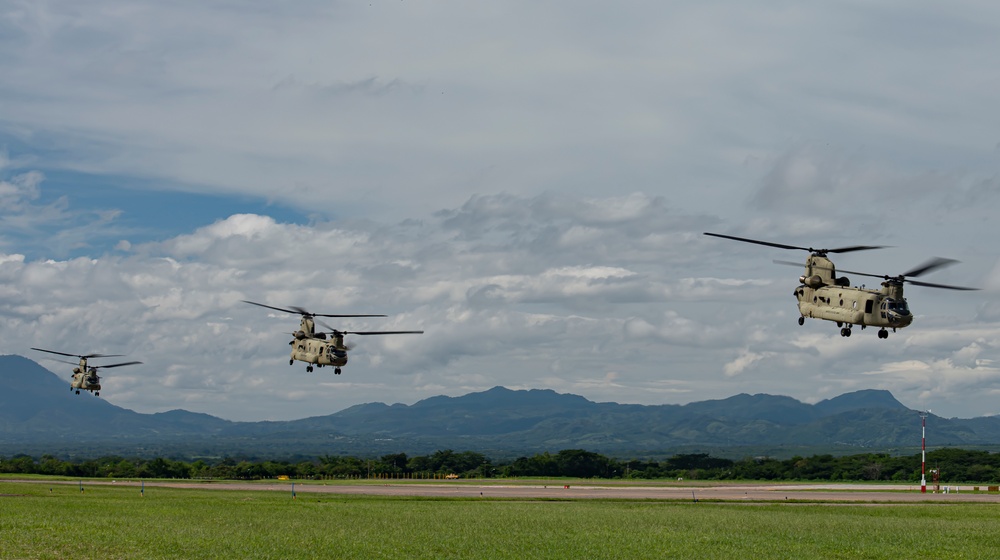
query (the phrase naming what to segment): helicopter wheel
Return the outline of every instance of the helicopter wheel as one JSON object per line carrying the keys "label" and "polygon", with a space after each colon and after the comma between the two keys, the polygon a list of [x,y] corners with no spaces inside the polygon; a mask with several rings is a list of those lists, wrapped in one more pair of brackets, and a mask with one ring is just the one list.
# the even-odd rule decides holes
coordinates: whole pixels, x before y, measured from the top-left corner
{"label": "helicopter wheel", "polygon": [[800,316],[798,319],[798,323],[800,326],[804,325],[805,320],[804,317]]}
{"label": "helicopter wheel", "polygon": [[335,374],[340,375],[341,373],[341,368],[337,367],[336,369],[335,367]]}
{"label": "helicopter wheel", "polygon": [[311,372],[313,371],[313,367],[311,366],[307,366],[306,370],[307,372]]}
{"label": "helicopter wheel", "polygon": [[293,365],[294,363],[294,359],[290,359],[289,361],[289,365]]}
{"label": "helicopter wheel", "polygon": [[81,393],[79,392],[81,391],[77,390],[76,389],[75,394],[79,395]]}
{"label": "helicopter wheel", "polygon": [[99,391],[94,393],[95,396],[99,396],[100,395]]}
{"label": "helicopter wheel", "polygon": [[850,337],[851,335],[851,329],[846,327],[845,327],[841,329],[841,336],[844,337]]}
{"label": "helicopter wheel", "polygon": [[887,339],[889,334],[887,330],[883,328],[883,329],[879,330],[877,334],[879,339]]}

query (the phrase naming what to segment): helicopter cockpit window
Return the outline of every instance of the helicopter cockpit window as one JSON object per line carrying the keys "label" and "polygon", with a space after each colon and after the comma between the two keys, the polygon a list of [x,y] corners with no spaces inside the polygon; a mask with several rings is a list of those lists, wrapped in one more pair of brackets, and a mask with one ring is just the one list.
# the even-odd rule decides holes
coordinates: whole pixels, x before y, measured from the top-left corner
{"label": "helicopter cockpit window", "polygon": [[901,315],[907,315],[910,313],[907,304],[905,300],[899,301],[892,300],[888,300],[886,304],[888,310],[893,311]]}

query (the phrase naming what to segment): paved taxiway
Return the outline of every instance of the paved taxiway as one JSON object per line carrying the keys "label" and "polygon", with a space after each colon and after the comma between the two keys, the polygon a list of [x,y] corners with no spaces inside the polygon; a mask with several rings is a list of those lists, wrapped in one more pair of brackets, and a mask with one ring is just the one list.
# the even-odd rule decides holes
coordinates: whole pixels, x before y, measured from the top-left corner
{"label": "paved taxiway", "polygon": [[[565,485],[558,483],[533,485],[493,483],[476,484],[467,482],[441,483],[404,483],[366,484],[299,482],[294,485],[295,494],[328,494],[390,496],[420,496],[429,497],[515,499],[593,499],[754,502],[909,503],[923,502],[936,503],[1000,503],[1000,493],[973,492],[974,485],[949,487],[949,491],[920,493],[920,486],[873,484],[721,484],[700,486],[690,485],[641,485],[597,484]],[[191,488],[210,490],[292,492],[292,482],[267,483],[215,482],[208,483],[186,482],[146,481],[144,487]],[[140,486],[138,481],[85,481],[84,485]],[[21,481],[51,484],[55,481]],[[75,485],[79,482],[60,482]]]}

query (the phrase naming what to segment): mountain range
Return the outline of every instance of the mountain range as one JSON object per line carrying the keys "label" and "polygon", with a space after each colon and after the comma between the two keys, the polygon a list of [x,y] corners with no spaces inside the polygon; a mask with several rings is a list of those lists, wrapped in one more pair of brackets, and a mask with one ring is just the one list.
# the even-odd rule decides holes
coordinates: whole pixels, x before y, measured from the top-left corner
{"label": "mountain range", "polygon": [[[546,390],[512,390],[501,387],[457,397],[437,396],[410,405],[377,403],[359,404],[329,415],[290,421],[235,422],[182,410],[145,414],[122,408],[90,395],[73,395],[66,382],[31,360],[18,356],[0,356],[0,381],[5,389],[0,395],[0,455],[26,454],[76,457],[110,455],[182,458],[236,456],[252,458],[283,458],[334,455],[376,456],[391,453],[426,454],[442,449],[478,451],[492,458],[506,458],[567,449],[584,449],[621,458],[654,458],[692,452],[706,452],[719,457],[766,455],[777,457],[823,453],[848,454],[871,452],[910,453],[920,449],[920,417],[884,390],[861,390],[809,405],[787,396],[741,394],[724,399],[677,405],[645,405],[591,402],[583,397]],[[932,416],[928,420],[928,446],[1000,447],[1000,418],[948,419]]]}

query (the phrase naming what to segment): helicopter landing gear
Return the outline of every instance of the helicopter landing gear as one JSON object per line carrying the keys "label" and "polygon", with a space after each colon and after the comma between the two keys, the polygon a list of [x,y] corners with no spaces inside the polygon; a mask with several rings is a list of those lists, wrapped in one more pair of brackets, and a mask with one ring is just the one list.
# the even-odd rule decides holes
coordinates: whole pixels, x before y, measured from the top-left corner
{"label": "helicopter landing gear", "polygon": [[336,369],[335,367],[335,372],[333,372],[337,375],[340,375],[341,373],[341,369],[342,368],[338,367]]}
{"label": "helicopter landing gear", "polygon": [[289,365],[293,365],[294,363],[294,359],[290,359],[289,361]]}
{"label": "helicopter landing gear", "polygon": [[798,319],[798,323],[800,326],[804,325],[805,320],[804,317],[800,316]]}
{"label": "helicopter landing gear", "polygon": [[845,328],[841,328],[841,336],[844,337],[850,337],[851,335],[851,329],[848,327],[843,327]]}
{"label": "helicopter landing gear", "polygon": [[889,334],[889,332],[884,328],[880,329],[877,333],[878,338],[883,339],[887,339]]}
{"label": "helicopter landing gear", "polygon": [[77,390],[76,389],[75,394],[79,395],[81,393],[79,392],[81,391]]}
{"label": "helicopter landing gear", "polygon": [[99,397],[100,394],[99,391],[96,391],[94,394],[94,395]]}
{"label": "helicopter landing gear", "polygon": [[311,366],[307,366],[306,371],[309,372],[313,372],[313,366],[309,365]]}

